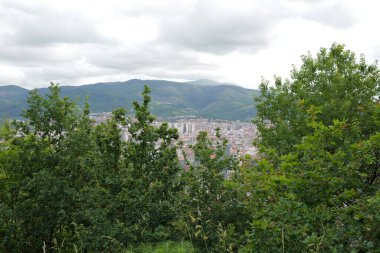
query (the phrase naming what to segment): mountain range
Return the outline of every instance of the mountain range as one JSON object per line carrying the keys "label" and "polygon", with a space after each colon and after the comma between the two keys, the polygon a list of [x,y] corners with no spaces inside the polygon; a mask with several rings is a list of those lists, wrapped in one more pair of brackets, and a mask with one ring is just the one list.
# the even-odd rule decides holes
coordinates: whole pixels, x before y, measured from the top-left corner
{"label": "mountain range", "polygon": [[[108,112],[120,107],[126,108],[128,112],[132,112],[132,101],[141,101],[141,95],[144,85],[150,86],[152,100],[150,109],[153,115],[161,117],[190,116],[208,118],[230,120],[250,121],[256,114],[253,97],[258,95],[259,91],[245,88],[232,84],[226,84],[220,83],[210,80],[202,80],[187,82],[177,82],[161,80],[147,80],[133,79],[125,82],[116,82],[100,83],[77,86],[61,86],[61,92],[63,96],[67,96],[78,101],[79,106],[83,106],[84,100],[87,96],[90,106],[91,112]],[[13,85],[0,86],[0,117],[20,118],[20,114],[22,110],[27,108],[26,100],[29,90]],[[38,88],[40,94],[44,95],[48,93],[48,88]]]}

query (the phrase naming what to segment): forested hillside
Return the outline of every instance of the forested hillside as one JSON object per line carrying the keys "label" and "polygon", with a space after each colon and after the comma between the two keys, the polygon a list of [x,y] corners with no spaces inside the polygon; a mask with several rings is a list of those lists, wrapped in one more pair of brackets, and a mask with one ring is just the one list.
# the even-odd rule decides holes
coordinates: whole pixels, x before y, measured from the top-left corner
{"label": "forested hillside", "polygon": [[[180,166],[177,156],[184,144],[178,141],[178,132],[165,124],[155,127],[150,109],[152,91],[145,85],[140,100],[133,103],[134,120],[130,119],[123,108],[116,109],[108,121],[95,126],[89,117],[90,109],[88,103],[81,109],[68,97],[62,97],[61,88],[54,83],[42,96],[36,89],[29,94],[24,114],[25,121],[5,122],[0,131],[0,252],[7,252],[373,252],[380,252],[380,72],[376,65],[366,63],[364,57],[358,59],[341,45],[334,44],[328,49],[323,49],[314,57],[310,54],[302,57],[302,67],[293,69],[290,80],[275,79],[274,85],[265,80],[260,86],[261,94],[256,100],[258,115],[254,122],[258,127],[259,135],[255,143],[261,152],[257,158],[228,156],[225,152],[227,142],[221,138],[218,129],[213,140],[203,131],[192,148],[196,158],[194,164],[186,160],[184,167]],[[124,142],[120,138],[120,126],[127,126],[131,138]]]}
{"label": "forested hillside", "polygon": [[[90,105],[91,112],[110,112],[118,108],[124,108],[131,116],[133,108],[132,102],[140,99],[139,95],[145,84],[151,88],[152,101],[150,104],[150,110],[154,115],[163,117],[178,116],[194,116],[199,117],[232,120],[250,121],[256,114],[255,108],[252,102],[253,96],[258,95],[258,91],[247,89],[234,85],[223,84],[207,80],[201,80],[184,83],[159,80],[142,80],[135,79],[125,82],[105,83],[77,86],[61,86],[61,92],[62,96],[68,96],[73,100],[80,99],[78,105],[83,107],[84,101],[87,97]],[[28,90],[15,86],[0,86],[0,117],[18,117],[26,105],[26,99]],[[38,91],[44,95],[50,91],[46,88],[42,88]]]}
{"label": "forested hillside", "polygon": [[6,118],[13,117],[11,118],[19,117],[23,109],[25,109],[27,105],[26,100],[27,96],[29,92],[28,90],[14,85],[8,85],[4,86],[0,86],[0,117],[2,118]]}

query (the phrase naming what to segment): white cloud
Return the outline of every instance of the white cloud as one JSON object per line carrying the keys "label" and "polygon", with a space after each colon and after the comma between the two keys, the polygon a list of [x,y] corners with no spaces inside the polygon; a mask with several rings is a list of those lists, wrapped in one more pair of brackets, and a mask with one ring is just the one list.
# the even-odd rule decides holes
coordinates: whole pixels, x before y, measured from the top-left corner
{"label": "white cloud", "polygon": [[22,82],[26,75],[22,72],[19,68],[6,65],[2,64],[0,64],[0,68],[1,72],[0,77],[0,83],[11,85],[10,84],[18,85],[21,81]]}
{"label": "white cloud", "polygon": [[95,0],[53,0],[49,1],[41,0],[28,1],[24,0],[1,0],[0,5],[0,84],[18,84],[27,87],[47,86],[50,81],[58,81],[65,85],[90,83],[102,81],[122,81],[132,78],[156,78],[176,80],[185,80],[207,78],[225,82],[232,82],[253,88],[258,86],[262,76],[270,80],[274,74],[288,76],[292,64],[300,64],[299,56],[308,52],[316,53],[320,47],[328,47],[334,42],[343,43],[358,54],[363,53],[372,61],[380,57],[380,39],[377,33],[377,25],[380,21],[378,13],[379,5],[377,0],[363,0],[359,2],[352,0],[326,0],[322,1],[302,0],[167,0],[156,1],[150,0],[111,0],[107,1]]}

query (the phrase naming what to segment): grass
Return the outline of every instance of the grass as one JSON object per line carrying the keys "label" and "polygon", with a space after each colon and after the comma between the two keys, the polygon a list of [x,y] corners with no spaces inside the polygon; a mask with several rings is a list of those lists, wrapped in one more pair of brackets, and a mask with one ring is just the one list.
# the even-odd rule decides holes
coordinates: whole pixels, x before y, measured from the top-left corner
{"label": "grass", "polygon": [[137,247],[133,248],[131,248],[124,253],[178,253],[195,253],[193,246],[188,242],[174,242],[168,241],[170,242],[165,242],[157,244],[143,244]]}

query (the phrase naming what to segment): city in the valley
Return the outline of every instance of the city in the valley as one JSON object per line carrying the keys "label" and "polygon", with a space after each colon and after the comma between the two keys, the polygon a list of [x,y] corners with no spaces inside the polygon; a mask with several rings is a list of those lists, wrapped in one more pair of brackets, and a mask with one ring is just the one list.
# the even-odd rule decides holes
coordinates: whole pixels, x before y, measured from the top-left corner
{"label": "city in the valley", "polygon": [[[186,117],[175,117],[177,118],[165,119],[159,118],[153,123],[157,126],[165,122],[168,122],[169,127],[177,129],[180,137],[179,140],[185,144],[183,148],[189,160],[193,160],[194,155],[189,147],[190,145],[195,144],[197,136],[201,132],[207,132],[210,139],[215,141],[216,137],[216,129],[219,128],[222,138],[226,138],[228,142],[226,153],[233,155],[246,155],[255,156],[257,153],[257,148],[253,146],[253,140],[255,139],[257,132],[256,126],[252,123],[247,122],[233,121]],[[104,113],[100,113],[92,114],[91,117],[96,124],[106,121],[111,115],[111,113],[106,112]],[[122,127],[122,134],[121,138],[125,141],[129,139],[128,131],[128,127]],[[178,153],[180,160],[182,159],[182,152]]]}

